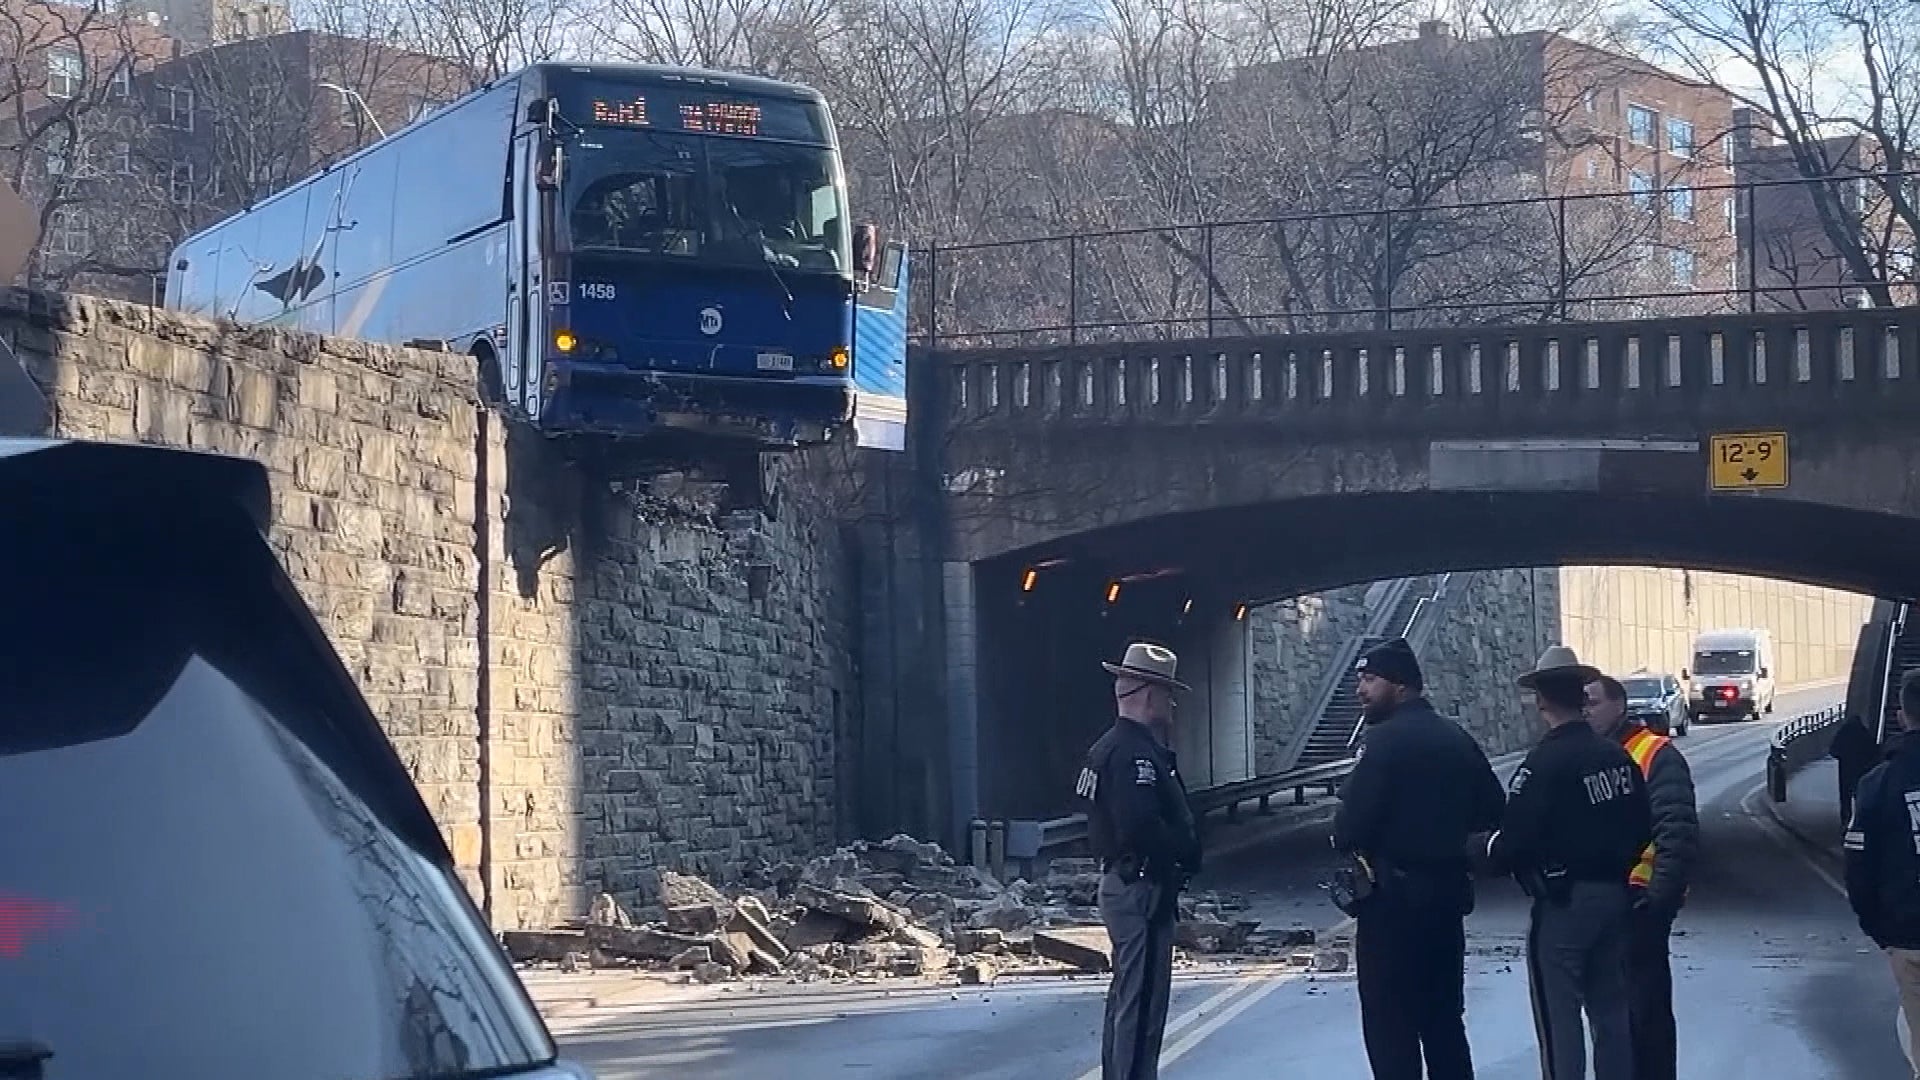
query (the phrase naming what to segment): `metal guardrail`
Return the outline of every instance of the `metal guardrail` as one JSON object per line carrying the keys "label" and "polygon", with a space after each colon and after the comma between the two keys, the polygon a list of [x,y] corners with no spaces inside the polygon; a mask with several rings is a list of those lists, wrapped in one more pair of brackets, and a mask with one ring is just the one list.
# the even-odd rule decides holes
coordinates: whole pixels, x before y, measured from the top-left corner
{"label": "metal guardrail", "polygon": [[1801,715],[1783,724],[1771,736],[1766,771],[1767,786],[1770,798],[1777,803],[1786,801],[1788,779],[1791,773],[1824,756],[1829,752],[1833,733],[1844,718],[1845,704],[1837,704],[1815,712]]}
{"label": "metal guardrail", "polygon": [[[1224,809],[1230,818],[1235,817],[1241,805],[1257,801],[1261,812],[1269,811],[1273,795],[1292,790],[1294,804],[1304,804],[1307,788],[1324,787],[1330,795],[1352,770],[1356,757],[1213,787],[1191,793],[1188,804],[1200,815]],[[1087,822],[1084,814],[1075,814],[1041,822],[1038,855],[1049,854],[1086,838]]]}
{"label": "metal guardrail", "polygon": [[[1274,795],[1291,790],[1294,804],[1304,804],[1307,788],[1324,787],[1330,796],[1355,767],[1357,757],[1208,788],[1191,793],[1190,804],[1198,815],[1225,809],[1230,820],[1236,816],[1240,805],[1257,801],[1261,813],[1269,810]],[[1787,777],[1794,771],[1827,754],[1833,731],[1844,717],[1844,705],[1838,704],[1788,720],[1770,738],[1767,771],[1768,791],[1775,802],[1785,801]],[[1087,822],[1084,813],[1039,822],[1036,856],[1048,855],[1086,838]]]}

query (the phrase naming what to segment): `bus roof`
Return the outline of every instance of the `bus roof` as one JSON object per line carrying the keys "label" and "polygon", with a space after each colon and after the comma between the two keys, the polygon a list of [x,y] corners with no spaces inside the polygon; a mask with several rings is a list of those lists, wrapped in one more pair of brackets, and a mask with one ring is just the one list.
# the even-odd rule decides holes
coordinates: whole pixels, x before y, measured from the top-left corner
{"label": "bus roof", "polygon": [[818,90],[801,84],[752,75],[694,67],[682,67],[650,64],[549,61],[531,66],[544,72],[565,72],[645,82],[722,86],[760,95],[787,97],[812,102],[824,102],[825,98]]}
{"label": "bus roof", "polygon": [[303,187],[318,178],[348,166],[407,133],[447,116],[505,82],[517,82],[530,72],[560,71],[645,82],[721,85],[751,93],[824,103],[824,96],[808,86],[755,76],[689,67],[619,63],[588,63],[552,61],[528,66],[486,82],[444,106],[423,115],[408,124],[209,225],[181,239],[173,246],[168,265],[170,274],[179,252],[200,238]]}

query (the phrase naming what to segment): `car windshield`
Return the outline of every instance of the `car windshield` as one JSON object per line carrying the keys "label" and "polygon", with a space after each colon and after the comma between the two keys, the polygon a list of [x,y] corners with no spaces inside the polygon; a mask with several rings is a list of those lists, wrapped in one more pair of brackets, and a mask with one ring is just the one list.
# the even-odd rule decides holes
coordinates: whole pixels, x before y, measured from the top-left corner
{"label": "car windshield", "polygon": [[1750,650],[1702,651],[1696,654],[1694,667],[1697,674],[1706,675],[1728,675],[1751,674],[1755,671],[1754,653]]}
{"label": "car windshield", "polygon": [[1623,681],[1623,686],[1628,699],[1656,699],[1662,696],[1663,692],[1661,679],[1628,679]]}
{"label": "car windshield", "polygon": [[553,1045],[466,895],[403,772],[383,761],[368,712],[258,535],[237,518],[225,527],[126,511],[92,520],[12,521],[0,532],[0,566],[9,599],[0,618],[0,864],[0,1041],[46,1053],[45,1080],[144,1076],[335,1080],[492,1075],[553,1060]]}
{"label": "car windshield", "polygon": [[733,264],[766,263],[783,270],[846,273],[852,258],[835,152],[827,148],[760,140],[597,129],[583,132],[570,145],[567,207],[569,236],[575,251],[609,251]]}

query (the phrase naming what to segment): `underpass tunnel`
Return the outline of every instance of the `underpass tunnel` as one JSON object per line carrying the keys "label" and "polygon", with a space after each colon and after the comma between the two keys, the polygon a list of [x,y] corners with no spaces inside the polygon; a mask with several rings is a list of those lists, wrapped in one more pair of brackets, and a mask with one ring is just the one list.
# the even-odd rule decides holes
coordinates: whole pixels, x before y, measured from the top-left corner
{"label": "underpass tunnel", "polygon": [[1119,660],[1129,642],[1146,641],[1172,648],[1179,656],[1178,678],[1192,688],[1179,697],[1176,753],[1188,786],[1199,787],[1251,776],[1252,742],[1246,690],[1246,607],[1196,589],[1194,578],[1149,570],[1114,578],[1102,577],[1094,567],[1061,565],[1018,569],[1009,583],[981,574],[976,579],[981,657],[979,699],[981,770],[980,808],[989,817],[1034,818],[1065,812],[1087,747],[1113,722],[1113,678],[1100,664]]}
{"label": "underpass tunnel", "polygon": [[[1420,493],[1321,497],[1150,520],[975,564],[980,684],[980,812],[988,817],[1046,818],[1074,811],[1073,779],[1088,746],[1112,722],[1111,681],[1099,662],[1117,658],[1131,639],[1163,643],[1179,652],[1181,678],[1195,687],[1179,705],[1177,750],[1188,786],[1199,789],[1259,774],[1249,687],[1247,610],[1264,602],[1387,579],[1520,567],[1645,566],[1744,574],[1896,599],[1920,596],[1920,563],[1909,557],[1916,523],[1905,518],[1778,499],[1538,493]],[[1510,683],[1513,673],[1488,671],[1478,677]]]}

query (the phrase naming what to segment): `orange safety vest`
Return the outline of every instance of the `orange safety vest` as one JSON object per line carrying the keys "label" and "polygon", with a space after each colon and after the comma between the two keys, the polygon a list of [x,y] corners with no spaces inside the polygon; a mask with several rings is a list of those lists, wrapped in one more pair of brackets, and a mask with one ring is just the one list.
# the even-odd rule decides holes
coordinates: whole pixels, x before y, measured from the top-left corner
{"label": "orange safety vest", "polygon": [[[1646,728],[1642,727],[1626,740],[1624,747],[1646,778],[1650,779],[1651,764],[1656,754],[1671,741],[1668,737],[1659,735]],[[1651,880],[1654,866],[1655,850],[1653,843],[1649,842],[1642,851],[1639,861],[1629,873],[1629,884],[1638,887],[1647,887]]]}

